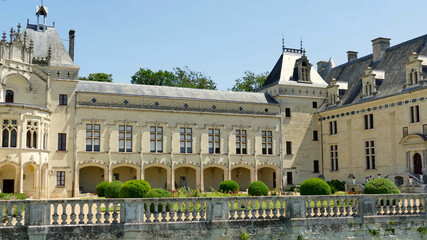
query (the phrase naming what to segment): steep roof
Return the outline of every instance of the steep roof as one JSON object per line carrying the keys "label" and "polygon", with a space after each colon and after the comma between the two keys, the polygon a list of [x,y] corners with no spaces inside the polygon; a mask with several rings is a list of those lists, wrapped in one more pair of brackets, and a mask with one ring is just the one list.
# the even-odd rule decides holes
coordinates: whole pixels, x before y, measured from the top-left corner
{"label": "steep roof", "polygon": [[277,102],[266,93],[259,93],[239,92],[215,90],[198,89],[162,86],[144,85],[134,84],[112,83],[89,81],[79,81],[77,88],[77,92],[86,93],[109,94],[126,95],[130,95],[146,97],[153,97],[182,99],[214,101],[235,102],[262,104],[277,104]]}

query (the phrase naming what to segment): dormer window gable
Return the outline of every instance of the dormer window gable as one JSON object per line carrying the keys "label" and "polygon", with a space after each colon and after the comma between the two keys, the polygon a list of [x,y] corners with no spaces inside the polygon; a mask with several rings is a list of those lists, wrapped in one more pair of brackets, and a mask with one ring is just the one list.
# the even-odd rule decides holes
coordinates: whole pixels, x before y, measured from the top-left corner
{"label": "dormer window gable", "polygon": [[424,82],[423,75],[423,70],[422,72],[423,65],[427,65],[427,57],[420,56],[415,52],[411,52],[408,56],[406,63],[405,61],[406,77],[406,82],[404,86],[404,88],[421,84]]}
{"label": "dormer window gable", "polygon": [[370,67],[366,67],[364,71],[364,73],[361,78],[362,84],[362,98],[369,97],[371,97],[377,94],[378,90],[378,88],[381,84],[384,79],[385,74],[384,71],[378,70],[374,70]]}
{"label": "dormer window gable", "polygon": [[300,83],[312,83],[311,80],[310,73],[312,66],[309,62],[306,56],[302,56],[301,58],[296,61],[296,69],[297,76],[294,76],[296,80]]}
{"label": "dormer window gable", "polygon": [[329,82],[327,89],[327,95],[328,101],[327,106],[339,104],[338,103],[340,102],[339,95],[339,86],[337,83],[336,79],[332,78],[331,79]]}

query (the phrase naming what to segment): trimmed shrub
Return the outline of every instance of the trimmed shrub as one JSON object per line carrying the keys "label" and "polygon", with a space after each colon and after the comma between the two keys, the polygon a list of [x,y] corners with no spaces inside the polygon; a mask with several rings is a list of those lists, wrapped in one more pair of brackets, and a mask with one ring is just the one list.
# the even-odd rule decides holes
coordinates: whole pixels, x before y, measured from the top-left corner
{"label": "trimmed shrub", "polygon": [[119,193],[119,197],[122,198],[142,198],[151,190],[151,186],[150,185],[147,181],[141,180],[132,180],[124,183],[121,187]]}
{"label": "trimmed shrub", "polygon": [[109,183],[106,188],[104,193],[106,198],[117,198],[119,197],[119,193],[120,187],[121,187],[123,183],[119,181],[114,181],[110,183]]}
{"label": "trimmed shrub", "polygon": [[300,188],[300,194],[303,195],[330,195],[331,193],[331,187],[323,180],[319,178],[310,178],[301,183]]}
{"label": "trimmed shrub", "polygon": [[99,198],[100,197],[105,197],[105,190],[107,187],[109,183],[108,181],[104,181],[100,183],[96,186],[96,192]]}
{"label": "trimmed shrub", "polygon": [[267,196],[269,191],[269,189],[264,182],[260,181],[255,181],[251,183],[248,188],[248,194],[251,196]]}
{"label": "trimmed shrub", "polygon": [[383,178],[379,178],[371,180],[367,183],[366,182],[365,188],[363,193],[366,194],[399,194],[401,193],[399,189],[391,180]]}
{"label": "trimmed shrub", "polygon": [[[171,192],[168,191],[163,189],[156,188],[156,189],[149,190],[145,196],[145,198],[172,198],[172,196]],[[163,210],[163,205],[160,203],[158,206],[158,212],[162,212]],[[155,208],[154,209],[154,204],[151,204],[150,207],[150,211],[153,212],[154,212]],[[166,211],[170,211],[170,205],[168,202],[166,206]]]}
{"label": "trimmed shrub", "polygon": [[327,183],[331,188],[331,190],[332,194],[333,194],[338,191],[345,191],[345,181],[341,181],[334,179],[333,180],[327,181]]}
{"label": "trimmed shrub", "polygon": [[237,192],[239,191],[239,187],[238,183],[232,180],[227,180],[222,182],[219,187],[219,191],[224,193]]}

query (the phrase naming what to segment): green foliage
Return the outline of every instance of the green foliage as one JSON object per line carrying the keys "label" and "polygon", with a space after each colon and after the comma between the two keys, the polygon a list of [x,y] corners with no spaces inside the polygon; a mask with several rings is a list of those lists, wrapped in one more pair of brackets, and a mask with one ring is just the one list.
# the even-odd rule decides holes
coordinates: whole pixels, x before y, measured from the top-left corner
{"label": "green foliage", "polygon": [[151,190],[151,186],[150,185],[147,181],[141,180],[132,180],[124,183],[121,187],[119,193],[119,197],[122,198],[142,198]]}
{"label": "green foliage", "polygon": [[170,86],[191,88],[206,89],[216,89],[216,83],[208,76],[206,76],[199,72],[192,71],[186,66],[182,68],[178,67],[174,68],[174,72],[160,70],[154,73],[151,69],[140,68],[131,78],[131,83],[134,84],[157,85],[160,86]]}
{"label": "green foliage", "polygon": [[255,181],[251,183],[248,188],[248,194],[251,196],[267,196],[269,191],[269,189],[264,182],[260,181]]}
{"label": "green foliage", "polygon": [[378,237],[380,236],[380,231],[376,229],[370,229],[369,228],[368,233],[373,236]]}
{"label": "green foliage", "polygon": [[22,193],[15,193],[17,194],[9,193],[0,193],[0,200],[24,200],[26,199],[26,195]]}
{"label": "green foliage", "polygon": [[235,84],[234,85],[231,89],[232,91],[251,92],[255,92],[263,85],[269,74],[269,72],[262,73],[258,74],[256,74],[250,71],[245,71],[243,77],[235,80]]}
{"label": "green foliage", "polygon": [[332,194],[333,194],[339,191],[345,191],[345,181],[341,181],[334,179],[326,182],[328,183],[328,184],[331,188]]}
{"label": "green foliage", "polygon": [[304,237],[303,237],[300,235],[298,235],[297,240],[305,240]]}
{"label": "green foliage", "polygon": [[114,181],[110,183],[109,183],[106,188],[104,192],[106,198],[118,198],[119,196],[119,190],[123,183],[119,181]]}
{"label": "green foliage", "polygon": [[250,235],[245,231],[243,230],[240,235],[240,239],[243,240],[249,240],[250,239]]}
{"label": "green foliage", "polygon": [[92,73],[87,77],[79,77],[79,80],[93,81],[106,82],[113,82],[112,75],[113,74],[99,73]]}
{"label": "green foliage", "polygon": [[[149,190],[145,196],[145,198],[172,198],[172,196],[171,192],[168,191],[163,189],[156,188],[156,189]],[[164,205],[160,204],[158,206],[158,211],[161,212],[163,211],[163,206]],[[155,208],[154,204],[151,204],[150,207],[150,211],[153,212],[154,212]],[[170,211],[170,205],[168,202],[166,206],[166,211]]]}
{"label": "green foliage", "polygon": [[100,197],[105,197],[105,190],[107,187],[109,183],[108,181],[104,181],[100,183],[96,186],[96,192],[99,198]]}
{"label": "green foliage", "polygon": [[237,192],[239,191],[239,187],[238,183],[232,180],[227,180],[222,182],[219,187],[219,191],[223,193]]}
{"label": "green foliage", "polygon": [[305,180],[300,186],[300,194],[303,195],[330,195],[331,193],[331,187],[323,180],[319,178],[312,178]]}
{"label": "green foliage", "polygon": [[400,194],[400,190],[399,189],[391,180],[383,178],[379,178],[371,180],[365,185],[364,194]]}
{"label": "green foliage", "polygon": [[427,234],[427,228],[423,226],[422,226],[418,228],[417,229],[417,230],[420,234],[421,236],[421,240],[423,237],[423,236]]}

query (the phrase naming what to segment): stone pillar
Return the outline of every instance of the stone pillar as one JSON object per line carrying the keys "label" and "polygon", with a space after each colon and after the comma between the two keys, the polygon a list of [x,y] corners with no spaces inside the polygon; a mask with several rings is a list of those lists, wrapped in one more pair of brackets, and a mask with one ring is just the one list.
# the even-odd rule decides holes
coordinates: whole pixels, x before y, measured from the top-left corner
{"label": "stone pillar", "polygon": [[201,177],[201,172],[200,168],[198,169],[196,169],[196,189],[201,189],[201,179],[200,175]]}
{"label": "stone pillar", "polygon": [[376,215],[377,210],[376,203],[376,198],[372,197],[365,196],[362,198],[360,198],[359,203],[359,209],[360,217]]}
{"label": "stone pillar", "polygon": [[207,220],[208,222],[217,221],[227,221],[229,217],[229,204],[227,199],[225,198],[212,198],[207,200]]}
{"label": "stone pillar", "polygon": [[20,167],[20,175],[19,188],[19,192],[22,193],[23,193],[23,182],[24,178],[23,177],[24,173],[24,169],[22,165]]}
{"label": "stone pillar", "polygon": [[171,171],[170,178],[172,187],[172,191],[173,191],[177,190],[175,188],[175,179],[174,181],[175,177],[175,169],[173,165],[173,163],[171,167]]}
{"label": "stone pillar", "polygon": [[201,192],[204,192],[205,191],[204,186],[204,168],[203,170],[201,166],[200,171],[200,186]]}
{"label": "stone pillar", "polygon": [[300,197],[296,197],[296,198],[290,200],[286,202],[286,206],[287,218],[291,218],[289,219],[296,218],[306,218],[306,201],[304,198]]}
{"label": "stone pillar", "polygon": [[1,83],[0,84],[0,102],[5,102],[5,98],[4,96],[5,88],[4,90],[5,85]]}
{"label": "stone pillar", "polygon": [[108,180],[106,181],[112,182],[113,180],[113,171],[111,166],[107,168],[108,174]]}
{"label": "stone pillar", "polygon": [[120,209],[121,214],[120,215],[120,222],[124,224],[134,223],[140,224],[144,222],[144,204],[140,202],[136,202],[135,200],[128,199],[124,199],[125,202],[121,204]]}
{"label": "stone pillar", "polygon": [[145,168],[144,170],[144,165],[141,164],[140,173],[140,178],[141,180],[145,180],[145,176],[144,174]]}
{"label": "stone pillar", "polygon": [[37,225],[41,226],[46,225],[50,225],[50,216],[51,204],[44,201],[28,201],[25,206],[25,225],[28,226],[32,226]]}

